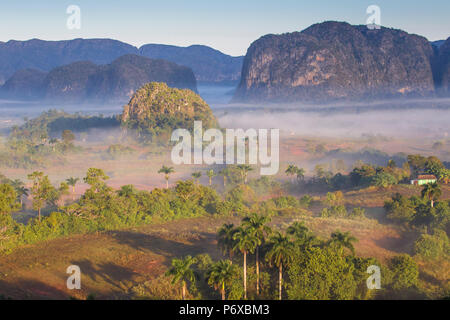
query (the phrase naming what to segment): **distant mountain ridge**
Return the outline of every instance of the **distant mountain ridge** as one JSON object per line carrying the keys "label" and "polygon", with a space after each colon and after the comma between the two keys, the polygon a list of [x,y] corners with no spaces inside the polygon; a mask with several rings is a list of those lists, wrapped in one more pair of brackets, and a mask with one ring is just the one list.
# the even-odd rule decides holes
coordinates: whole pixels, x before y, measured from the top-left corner
{"label": "distant mountain ridge", "polygon": [[18,70],[0,89],[0,97],[4,98],[17,99],[47,100],[66,103],[77,103],[87,101],[97,101],[102,102],[113,101],[127,101],[137,89],[149,82],[164,82],[170,87],[182,89],[189,89],[196,92],[197,88],[195,76],[190,68],[167,61],[158,59],[152,59],[132,54],[128,54],[118,58],[108,65],[97,65],[89,61],[81,61],[57,67],[47,73],[32,69]]}
{"label": "distant mountain ridge", "polygon": [[[341,100],[359,100],[402,97],[421,97],[435,94],[437,83],[436,70],[441,70],[448,60],[447,55],[442,53],[446,48],[445,43],[438,49],[423,37],[407,33],[401,30],[382,28],[378,30],[371,30],[364,26],[354,26],[344,22],[330,21],[313,25],[303,31],[276,35],[266,35],[254,42],[248,50],[244,62],[240,84],[233,99],[237,102],[321,102]],[[445,74],[439,78],[445,79]]]}
{"label": "distant mountain ridge", "polygon": [[243,57],[231,57],[211,48],[204,46],[193,46],[185,48],[181,47],[160,45],[145,45],[140,48],[113,39],[80,39],[57,41],[47,41],[36,39],[25,41],[19,41],[11,40],[7,42],[0,42],[0,83],[6,82],[15,72],[24,69],[34,69],[47,72],[57,67],[81,61],[89,61],[95,64],[108,64],[120,57],[127,54],[143,55],[150,58],[166,60],[189,67],[195,71],[197,80],[210,82],[233,81],[239,80]]}
{"label": "distant mountain ridge", "polygon": [[0,79],[5,81],[17,71],[23,69],[31,68],[43,71],[49,71],[56,67],[61,66],[80,61],[89,61],[95,64],[106,64],[110,63],[117,58],[126,54],[139,54],[138,49],[128,44],[116,40],[106,39],[80,39],[57,41],[47,41],[36,39],[25,41],[18,41],[12,40],[5,43],[0,43]]}
{"label": "distant mountain ridge", "polygon": [[238,82],[240,78],[243,61],[244,57],[234,57],[226,55],[219,51],[206,46],[194,45],[187,47],[181,47],[157,44],[150,44],[142,46],[139,50],[140,54],[147,57],[155,59],[163,59],[174,62],[181,65],[189,66],[194,72],[198,81],[205,82]]}

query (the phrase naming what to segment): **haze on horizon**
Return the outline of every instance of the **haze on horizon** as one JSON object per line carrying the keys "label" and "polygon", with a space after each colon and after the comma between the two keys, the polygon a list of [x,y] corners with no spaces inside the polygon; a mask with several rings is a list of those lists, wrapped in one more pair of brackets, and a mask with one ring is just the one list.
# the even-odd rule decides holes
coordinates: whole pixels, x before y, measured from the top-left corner
{"label": "haze on horizon", "polygon": [[[364,0],[360,1],[345,0],[337,2],[332,0],[322,0],[311,3],[305,0],[285,0],[281,2],[264,0],[258,1],[254,0],[240,1],[232,0],[224,2],[197,0],[192,1],[174,0],[170,2],[134,0],[116,2],[79,0],[75,1],[61,1],[43,0],[38,2],[29,0],[20,0],[2,4],[0,14],[0,29],[4,30],[0,36],[0,41],[37,39],[58,40],[81,38],[110,38],[129,43],[138,47],[148,43],[156,43],[186,46],[197,44],[207,45],[233,56],[245,55],[247,49],[252,42],[266,34],[300,31],[313,24],[329,20],[344,21],[354,24],[365,24],[367,19],[366,8],[370,5],[377,4],[381,9],[381,24],[386,27],[396,28],[427,37],[431,41],[446,39],[450,28],[450,21],[447,16],[450,11],[450,2],[443,0],[437,0],[432,3],[415,0],[411,1],[402,0],[394,1],[383,0],[373,1]],[[69,30],[66,26],[68,15],[65,11],[69,5],[78,5],[81,10],[81,30]]]}

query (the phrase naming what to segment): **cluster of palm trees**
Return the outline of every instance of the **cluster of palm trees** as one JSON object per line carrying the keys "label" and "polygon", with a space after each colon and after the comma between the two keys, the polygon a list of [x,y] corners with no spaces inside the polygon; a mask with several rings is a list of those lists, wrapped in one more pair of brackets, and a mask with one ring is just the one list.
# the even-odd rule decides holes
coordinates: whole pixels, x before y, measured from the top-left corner
{"label": "cluster of palm trees", "polygon": [[[218,175],[221,175],[223,178],[223,184],[226,188],[228,177],[232,172],[230,167],[226,167],[217,173],[212,169],[206,170],[206,175],[209,180],[209,186],[212,186],[212,179]],[[243,164],[241,165],[237,165],[236,168],[239,172],[243,184],[248,184],[248,174],[254,169],[249,165]],[[174,173],[175,171],[173,167],[168,167],[164,165],[158,171],[159,174],[164,174],[166,182],[166,188],[169,189],[169,183],[170,175]],[[191,174],[191,176],[196,184],[199,184],[199,181],[202,176],[202,171],[196,171]]]}
{"label": "cluster of palm trees", "polygon": [[[23,199],[24,197],[28,197],[29,195],[30,190],[26,187],[24,182],[18,179],[11,181],[11,185],[15,190],[19,201],[22,206],[23,204]],[[68,186],[72,187],[72,200],[74,200],[75,194],[75,188],[76,184],[81,180],[78,178],[71,177],[65,180]]]}
{"label": "cluster of palm trees", "polygon": [[247,299],[247,255],[255,253],[256,287],[256,293],[258,297],[260,293],[260,260],[261,250],[264,246],[264,256],[270,267],[277,267],[279,275],[278,283],[279,299],[282,300],[283,266],[288,265],[292,262],[294,244],[288,236],[290,234],[294,235],[297,239],[314,239],[306,236],[310,233],[303,224],[295,223],[287,229],[287,236],[278,231],[273,231],[267,224],[271,221],[270,217],[254,213],[243,219],[240,226],[235,228],[233,224],[226,224],[221,227],[218,232],[218,245],[222,252],[229,256],[229,262],[232,263],[232,259],[235,252],[240,252],[243,256],[243,273],[244,299]]}
{"label": "cluster of palm trees", "polygon": [[[270,217],[253,213],[243,219],[241,225],[236,227],[232,224],[225,224],[219,229],[217,234],[218,246],[227,259],[221,260],[211,265],[206,274],[206,279],[209,285],[220,292],[222,299],[226,300],[226,289],[230,287],[234,280],[239,277],[239,267],[232,263],[235,253],[241,253],[243,258],[243,291],[244,299],[247,299],[247,259],[250,254],[255,254],[256,286],[256,295],[260,297],[260,272],[261,254],[270,268],[275,267],[278,272],[278,299],[282,300],[283,288],[283,272],[293,261],[296,245],[303,248],[324,245],[334,246],[338,248],[347,249],[354,255],[355,250],[353,244],[357,240],[348,232],[335,231],[328,241],[324,242],[315,237],[303,223],[295,222],[288,227],[285,233],[272,230],[268,225]],[[182,296],[185,300],[187,289],[187,282],[195,282],[195,272],[190,268],[196,263],[196,259],[189,256],[184,259],[173,259],[172,268],[165,274],[173,277],[173,283],[182,283]]]}
{"label": "cluster of palm trees", "polygon": [[286,175],[291,177],[294,176],[298,179],[296,180],[302,180],[304,179],[305,171],[303,168],[300,168],[294,165],[289,165],[285,171]]}

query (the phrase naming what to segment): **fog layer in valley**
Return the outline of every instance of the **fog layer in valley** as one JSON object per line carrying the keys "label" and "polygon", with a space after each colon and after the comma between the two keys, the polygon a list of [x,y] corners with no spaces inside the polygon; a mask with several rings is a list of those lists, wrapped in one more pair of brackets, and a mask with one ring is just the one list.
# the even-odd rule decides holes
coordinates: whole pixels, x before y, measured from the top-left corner
{"label": "fog layer in valley", "polygon": [[[281,105],[277,104],[261,105],[228,104],[232,96],[234,87],[228,86],[211,86],[201,85],[198,92],[210,106],[223,128],[280,128],[284,134],[295,134],[304,136],[357,138],[367,135],[374,135],[417,138],[444,139],[448,136],[450,117],[450,99],[399,100],[395,101],[380,101],[369,103],[356,103],[352,104],[343,102],[327,105],[315,105],[297,104]],[[32,118],[37,116],[42,112],[51,109],[63,110],[69,113],[79,112],[85,115],[102,115],[109,116],[122,113],[123,104],[101,104],[59,105],[2,100],[0,104],[0,129],[4,131],[14,125],[23,123],[24,118]]]}

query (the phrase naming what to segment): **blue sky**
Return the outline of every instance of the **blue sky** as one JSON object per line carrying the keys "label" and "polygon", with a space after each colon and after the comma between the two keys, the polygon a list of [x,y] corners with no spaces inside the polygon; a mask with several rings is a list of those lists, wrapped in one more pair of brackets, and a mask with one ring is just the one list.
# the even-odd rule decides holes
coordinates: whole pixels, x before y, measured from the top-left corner
{"label": "blue sky", "polygon": [[[450,0],[425,1],[421,0],[312,0],[280,0],[276,1],[258,0],[227,0],[223,1],[211,0],[94,0],[14,0],[0,3],[0,41],[23,40],[34,38],[53,40],[80,38],[112,38],[138,46],[147,43],[160,43],[187,46],[193,44],[209,45],[230,55],[244,55],[251,42],[266,34],[300,31],[312,24],[328,20],[346,21],[355,24],[365,24],[367,18],[366,9],[369,5],[375,4],[381,8],[381,22],[383,26],[403,29],[408,32],[422,35],[431,40],[445,39],[450,36]],[[69,5],[78,5],[81,10],[81,30],[69,30],[66,26],[68,15],[65,11]]]}

